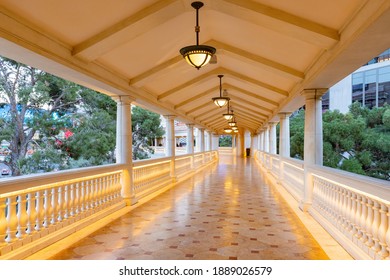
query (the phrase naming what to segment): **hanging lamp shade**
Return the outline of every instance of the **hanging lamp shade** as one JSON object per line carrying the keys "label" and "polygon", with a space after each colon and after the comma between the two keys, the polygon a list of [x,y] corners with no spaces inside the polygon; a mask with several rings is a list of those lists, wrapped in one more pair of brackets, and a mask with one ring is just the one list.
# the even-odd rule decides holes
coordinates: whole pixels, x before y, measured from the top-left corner
{"label": "hanging lamp shade", "polygon": [[213,47],[205,45],[199,45],[199,34],[200,30],[199,21],[199,9],[205,5],[201,2],[197,1],[190,4],[196,11],[196,24],[195,28],[196,36],[196,45],[192,45],[184,47],[180,50],[181,55],[185,58],[188,63],[199,70],[203,66],[207,64],[215,53],[216,49]]}
{"label": "hanging lamp shade", "polygon": [[227,111],[227,113],[222,115],[224,116],[223,117],[227,120],[229,121],[232,120],[233,116],[234,116],[233,112],[230,112],[230,107],[229,103],[230,105],[230,100],[228,100]]}
{"label": "hanging lamp shade", "polygon": [[227,133],[231,133],[233,131],[232,128],[228,127],[229,128],[224,128],[224,132]]}
{"label": "hanging lamp shade", "polygon": [[227,104],[230,99],[229,97],[223,97],[222,94],[222,79],[223,75],[218,75],[218,76],[220,80],[220,86],[219,90],[220,92],[220,96],[218,97],[212,98],[214,104],[220,108],[221,108]]}
{"label": "hanging lamp shade", "polygon": [[228,123],[230,127],[236,127],[237,124],[235,120],[234,121],[234,116],[230,122],[228,122]]}

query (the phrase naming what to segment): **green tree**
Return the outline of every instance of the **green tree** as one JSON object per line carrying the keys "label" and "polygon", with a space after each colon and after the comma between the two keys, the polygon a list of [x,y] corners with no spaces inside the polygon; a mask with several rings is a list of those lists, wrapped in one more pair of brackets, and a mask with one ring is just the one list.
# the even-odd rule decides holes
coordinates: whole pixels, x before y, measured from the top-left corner
{"label": "green tree", "polygon": [[[67,94],[73,86],[69,83],[69,90],[54,90],[50,87],[56,78],[42,71],[6,58],[0,57],[0,90],[1,98],[6,101],[8,108],[7,112],[2,117],[2,127],[0,131],[0,137],[7,140],[11,143],[10,148],[11,154],[9,164],[14,176],[21,175],[21,165],[25,160],[29,145],[39,129],[40,135],[55,135],[62,124],[61,116],[66,107],[70,106],[69,101],[70,95]],[[70,102],[74,105],[74,99]],[[57,118],[52,117],[57,114]]]}
{"label": "green tree", "polygon": [[232,147],[232,136],[230,135],[221,135],[219,138],[219,146],[222,147]]}
{"label": "green tree", "polygon": [[133,152],[133,160],[150,158],[150,154],[153,154],[153,149],[150,148],[149,143],[156,137],[160,137],[165,133],[160,125],[161,124],[160,115],[157,114],[144,109],[140,107],[134,106],[132,109],[132,130]]}
{"label": "green tree", "polygon": [[[390,108],[389,104],[379,108],[368,109],[356,102],[350,106],[350,110],[348,114],[343,114],[338,111],[328,111],[323,114],[323,136],[324,158],[324,165],[335,168],[339,168],[347,171],[387,180],[390,179]],[[298,114],[291,118],[290,124],[291,136],[291,153],[292,157],[303,159],[304,119],[304,112],[300,111]]]}
{"label": "green tree", "polygon": [[304,156],[304,125],[305,111],[303,110],[299,110],[297,114],[293,115],[290,119],[290,153],[291,157],[303,160]]}

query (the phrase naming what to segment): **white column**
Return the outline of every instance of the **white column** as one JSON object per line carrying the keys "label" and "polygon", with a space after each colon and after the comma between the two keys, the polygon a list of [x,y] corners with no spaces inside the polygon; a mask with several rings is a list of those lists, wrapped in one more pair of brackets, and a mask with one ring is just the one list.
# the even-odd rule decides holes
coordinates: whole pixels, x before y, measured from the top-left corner
{"label": "white column", "polygon": [[272,154],[276,154],[277,152],[276,137],[277,139],[276,130],[276,123],[272,122],[271,124],[270,122],[269,139],[269,152]]}
{"label": "white column", "polygon": [[116,162],[125,165],[121,179],[121,185],[122,187],[121,194],[123,198],[127,205],[134,205],[137,201],[135,197],[132,178],[132,135],[131,112],[131,103],[135,100],[128,96],[121,96],[112,98],[117,101],[117,121],[116,128],[117,126],[116,137]]}
{"label": "white column", "polygon": [[255,151],[255,141],[256,135],[253,133],[251,133],[251,138],[250,153],[250,157],[254,157]]}
{"label": "white column", "polygon": [[176,146],[175,139],[175,135],[174,124],[175,116],[169,115],[163,117],[167,118],[166,119],[166,141],[165,145],[166,155],[168,157],[173,156],[174,158],[175,154],[175,150]]}
{"label": "white column", "polygon": [[175,151],[176,147],[175,138],[175,133],[174,124],[175,116],[171,115],[168,115],[163,117],[167,118],[166,119],[166,155],[167,157],[171,157],[171,169],[170,174],[173,181],[177,180],[176,179],[175,170]]}
{"label": "white column", "polygon": [[212,134],[212,150],[218,150],[219,146],[219,135],[215,134]]}
{"label": "white column", "polygon": [[204,152],[205,150],[205,137],[204,128],[200,128],[199,131],[200,136],[199,137],[200,142],[199,145],[200,143],[199,148],[199,152]]}
{"label": "white column", "polygon": [[264,137],[264,152],[269,153],[270,149],[269,148],[269,126],[265,126]]}
{"label": "white column", "polygon": [[208,131],[208,140],[207,151],[211,151],[212,149],[212,131]]}
{"label": "white column", "polygon": [[282,182],[284,181],[284,163],[283,158],[289,158],[290,156],[290,132],[289,121],[289,117],[292,113],[279,113],[280,123],[279,144],[279,181]]}
{"label": "white column", "polygon": [[306,212],[309,209],[312,203],[313,189],[313,181],[312,176],[308,169],[310,165],[323,165],[323,150],[322,127],[322,104],[321,97],[328,89],[308,89],[303,91],[303,95],[305,96],[305,116],[304,139],[304,198],[299,207]]}
{"label": "white column", "polygon": [[260,149],[263,153],[264,151],[264,133],[265,135],[263,128],[260,132]]}
{"label": "white column", "polygon": [[187,124],[187,144],[186,148],[187,154],[193,154],[194,152],[194,129],[193,131],[194,125],[192,124]]}
{"label": "white column", "polygon": [[280,123],[279,144],[279,153],[281,157],[290,157],[290,134],[289,117],[292,113],[279,113]]}

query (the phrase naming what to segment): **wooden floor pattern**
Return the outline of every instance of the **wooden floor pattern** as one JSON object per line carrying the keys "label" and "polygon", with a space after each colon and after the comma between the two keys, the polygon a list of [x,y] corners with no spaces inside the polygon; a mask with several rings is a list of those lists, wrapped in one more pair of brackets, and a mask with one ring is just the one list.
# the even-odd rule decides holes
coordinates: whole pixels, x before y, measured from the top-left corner
{"label": "wooden floor pattern", "polygon": [[255,163],[249,158],[234,158],[230,156],[221,156],[219,163],[210,167],[139,207],[56,255],[52,259],[94,260],[98,259],[115,260],[135,259],[140,260],[148,259],[167,260],[229,260],[290,260],[329,259],[325,253],[276,190],[266,185]]}

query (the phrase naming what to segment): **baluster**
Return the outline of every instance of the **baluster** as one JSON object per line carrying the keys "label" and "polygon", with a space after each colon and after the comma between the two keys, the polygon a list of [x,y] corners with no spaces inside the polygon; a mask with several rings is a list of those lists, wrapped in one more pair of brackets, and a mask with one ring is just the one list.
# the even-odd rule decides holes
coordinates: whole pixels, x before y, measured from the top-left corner
{"label": "baluster", "polygon": [[41,230],[43,225],[44,213],[43,204],[44,200],[43,191],[37,191],[36,196],[36,210],[37,214],[36,221],[36,230],[39,231]]}
{"label": "baluster", "polygon": [[53,213],[52,198],[52,189],[48,189],[46,190],[45,191],[45,202],[44,206],[45,208],[45,216],[44,221],[45,227],[50,227],[48,226],[52,223],[51,221]]}
{"label": "baluster", "polygon": [[97,183],[97,207],[101,207],[102,203],[103,205],[102,197],[103,199],[102,190],[102,178],[100,177],[96,179]]}
{"label": "baluster", "polygon": [[374,242],[374,246],[375,256],[380,251],[380,247],[378,234],[379,230],[380,222],[380,215],[379,208],[380,206],[378,202],[376,201],[374,201],[374,205],[373,209],[374,213],[374,220],[372,226],[372,238]]}
{"label": "baluster", "polygon": [[324,187],[325,195],[324,197],[325,211],[327,217],[325,218],[329,219],[331,210],[330,209],[330,186],[325,181],[324,183]]}
{"label": "baluster", "polygon": [[47,211],[48,211],[48,199],[49,193],[48,195],[48,190],[44,190],[43,193],[43,227],[47,228],[49,224],[48,218],[49,219]]}
{"label": "baluster", "polygon": [[7,233],[6,234],[7,228],[6,212],[7,204],[7,199],[4,197],[0,197],[0,248],[6,245],[6,243],[5,241]]}
{"label": "baluster", "polygon": [[109,177],[108,185],[109,199],[111,203],[113,202],[115,193],[114,193],[116,185],[114,179],[115,181],[115,178],[116,174],[111,174]]}
{"label": "baluster", "polygon": [[361,226],[360,219],[361,221],[362,210],[361,203],[362,197],[360,194],[356,194],[356,207],[355,222],[354,220],[356,230],[355,235],[358,241],[362,236],[361,231]]}
{"label": "baluster", "polygon": [[353,192],[351,192],[351,212],[350,216],[351,228],[352,236],[355,236],[357,234],[357,230],[355,222],[356,220],[356,194]]}
{"label": "baluster", "polygon": [[36,207],[36,193],[28,193],[27,198],[27,226],[26,233],[30,235],[35,231],[35,227],[37,214]]}
{"label": "baluster", "polygon": [[338,200],[338,190],[337,192],[338,187],[336,185],[332,185],[331,194],[331,211],[332,223],[335,225],[337,225],[337,218]]}
{"label": "baluster", "polygon": [[79,187],[80,185],[79,193],[80,197],[79,201],[80,207],[80,213],[84,213],[86,210],[85,204],[86,198],[85,181],[81,181]]}
{"label": "baluster", "polygon": [[338,228],[341,229],[342,229],[343,222],[343,218],[344,202],[343,189],[342,187],[338,187],[338,195],[339,199],[338,204],[337,220]]}
{"label": "baluster", "polygon": [[343,202],[344,200],[343,207],[343,223],[344,231],[346,231],[348,227],[348,204],[349,206],[348,199],[348,191],[345,189],[343,189]]}
{"label": "baluster", "polygon": [[51,204],[52,210],[51,217],[50,221],[51,225],[55,225],[57,224],[58,216],[59,203],[58,200],[58,191],[56,187],[55,187],[51,189],[51,196],[52,196],[51,200]]}
{"label": "baluster", "polygon": [[7,218],[6,216],[7,223],[7,236],[6,241],[9,243],[13,242],[16,238],[16,233],[18,224],[17,213],[16,215],[17,196],[9,196],[7,200]]}
{"label": "baluster", "polygon": [[64,213],[63,209],[64,199],[64,190],[63,192],[64,186],[60,186],[59,188],[58,186],[58,221],[61,222],[64,220]]}
{"label": "baluster", "polygon": [[94,189],[94,180],[92,179],[90,180],[89,181],[89,185],[90,201],[90,209],[94,209],[95,206],[94,201],[95,192]]}
{"label": "baluster", "polygon": [[74,192],[74,183],[72,183],[68,185],[69,196],[69,217],[73,217],[75,215],[74,210],[74,201],[75,197]]}
{"label": "baluster", "polygon": [[386,205],[382,202],[380,204],[380,209],[379,211],[381,216],[380,221],[381,219],[380,224],[378,232],[378,236],[379,242],[381,249],[381,254],[380,252],[381,259],[384,259],[389,255],[387,250],[386,237],[386,233],[388,229],[388,221],[387,217],[388,209]]}
{"label": "baluster", "polygon": [[27,199],[26,194],[22,194],[17,197],[17,218],[18,222],[17,229],[16,238],[20,239],[24,238],[26,234],[27,222],[28,218],[27,217],[27,208],[26,210],[27,204]]}
{"label": "baluster", "polygon": [[69,185],[65,185],[64,187],[63,185],[63,198],[64,196],[63,205],[63,215],[64,219],[69,219],[70,215],[69,209],[70,193],[70,189]]}
{"label": "baluster", "polygon": [[359,225],[360,223],[361,240],[363,244],[367,242],[367,224],[366,226],[367,218],[367,212],[368,214],[367,207],[367,198],[363,195],[361,199],[361,215]]}
{"label": "baluster", "polygon": [[74,197],[73,200],[74,216],[76,216],[80,214],[80,186],[81,182],[78,182],[74,184],[74,188],[73,193]]}
{"label": "baluster", "polygon": [[374,218],[374,213],[373,206],[374,208],[373,201],[369,198],[367,198],[367,218],[366,223],[367,229],[366,227],[367,236],[367,240],[366,244],[369,249],[374,245],[373,237],[372,232],[372,226]]}
{"label": "baluster", "polygon": [[89,211],[91,209],[90,204],[90,196],[91,198],[90,189],[90,182],[91,181],[87,180],[85,182],[85,207],[86,211]]}

